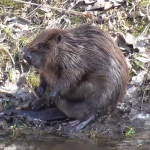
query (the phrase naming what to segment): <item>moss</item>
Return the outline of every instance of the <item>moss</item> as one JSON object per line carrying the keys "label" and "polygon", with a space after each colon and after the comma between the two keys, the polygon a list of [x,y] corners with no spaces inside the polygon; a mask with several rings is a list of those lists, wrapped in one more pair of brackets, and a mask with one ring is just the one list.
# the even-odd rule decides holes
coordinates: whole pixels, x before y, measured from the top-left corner
{"label": "moss", "polygon": [[134,58],[131,63],[132,64],[132,68],[136,70],[140,70],[142,66],[143,67],[144,67],[144,63],[140,61],[136,58],[141,57],[143,56],[136,54],[134,57]]}
{"label": "moss", "polygon": [[31,84],[29,85],[32,85],[33,88],[37,88],[38,87],[40,83],[40,79],[39,75],[38,75],[34,72],[32,72],[28,74],[27,78],[27,82]]}
{"label": "moss", "polygon": [[94,131],[88,131],[87,133],[87,137],[93,140],[99,139],[98,138],[98,131],[96,130]]}
{"label": "moss", "polygon": [[21,36],[20,43],[19,44],[23,47],[30,43],[31,40],[32,42],[33,37],[27,38],[29,37],[24,36],[22,38]]}
{"label": "moss", "polygon": [[134,21],[133,18],[127,18],[127,22],[126,20],[125,25],[131,29],[130,32],[131,34],[135,36],[139,36],[144,30],[147,25],[146,21],[147,22],[148,21],[147,18],[144,18],[144,19],[141,17],[136,17]]}
{"label": "moss", "polygon": [[[141,6],[145,6],[149,4],[149,0],[140,0],[140,4]],[[128,4],[136,1],[134,0],[127,0],[127,2]]]}
{"label": "moss", "polygon": [[6,34],[10,33],[9,32],[9,28],[3,28],[3,32]]}
{"label": "moss", "polygon": [[73,16],[71,19],[71,24],[79,24],[85,20],[86,20],[86,17],[82,16],[78,17],[80,16]]}
{"label": "moss", "polygon": [[141,0],[140,4],[145,6],[149,4],[149,0]]}
{"label": "moss", "polygon": [[135,75],[132,73],[132,70],[129,70],[128,74],[129,80],[133,78],[132,77]]}
{"label": "moss", "polygon": [[15,4],[13,1],[9,0],[1,0],[0,4],[6,6],[14,6]]}
{"label": "moss", "polygon": [[9,0],[1,0],[0,3],[0,5],[7,6],[12,6],[16,8],[14,9],[18,9],[23,8],[23,4],[17,3],[13,2],[15,1]]}
{"label": "moss", "polygon": [[46,88],[45,95],[46,98],[49,94],[50,92],[50,89],[48,88]]}

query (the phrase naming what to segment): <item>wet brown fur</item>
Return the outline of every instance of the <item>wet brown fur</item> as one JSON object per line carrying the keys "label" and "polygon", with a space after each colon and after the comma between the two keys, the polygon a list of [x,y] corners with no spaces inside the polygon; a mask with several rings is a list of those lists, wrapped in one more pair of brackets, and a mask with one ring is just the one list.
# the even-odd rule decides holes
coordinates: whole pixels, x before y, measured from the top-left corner
{"label": "wet brown fur", "polygon": [[[79,120],[84,118],[88,115],[100,111],[104,114],[107,112],[110,107],[115,108],[118,101],[122,101],[124,97],[125,92],[128,79],[128,70],[126,62],[124,56],[114,41],[110,37],[107,33],[99,29],[100,28],[88,25],[84,25],[74,29],[68,30],[64,30],[49,28],[45,30],[29,45],[28,50],[29,51],[34,53],[43,54],[44,60],[43,66],[39,67],[38,70],[43,79],[47,82],[48,86],[50,86],[52,91],[56,91],[60,98],[55,100],[57,107],[69,117],[74,118]],[[35,61],[32,56],[33,61]],[[31,61],[31,65],[33,65]]]}

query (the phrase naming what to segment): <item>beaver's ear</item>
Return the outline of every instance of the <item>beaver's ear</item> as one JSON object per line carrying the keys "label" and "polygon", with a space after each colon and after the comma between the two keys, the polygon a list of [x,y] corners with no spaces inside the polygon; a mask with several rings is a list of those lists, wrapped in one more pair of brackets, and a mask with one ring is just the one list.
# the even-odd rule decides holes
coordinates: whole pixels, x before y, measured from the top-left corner
{"label": "beaver's ear", "polygon": [[56,35],[55,39],[58,44],[62,41],[63,37],[61,34],[57,34],[59,35]]}

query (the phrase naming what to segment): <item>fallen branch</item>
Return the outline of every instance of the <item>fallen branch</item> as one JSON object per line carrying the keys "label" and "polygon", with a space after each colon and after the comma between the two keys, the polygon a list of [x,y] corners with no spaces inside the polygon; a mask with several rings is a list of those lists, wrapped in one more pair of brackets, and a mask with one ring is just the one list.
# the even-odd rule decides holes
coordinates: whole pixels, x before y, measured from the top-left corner
{"label": "fallen branch", "polygon": [[[85,17],[91,18],[91,14],[89,13],[84,13],[71,10],[68,10],[60,8],[48,6],[44,6],[45,7],[47,7],[51,9],[63,12],[70,14],[82,16],[87,16]],[[20,0],[11,0],[11,1],[19,3],[27,4],[37,6],[42,6],[43,7],[43,5],[40,5],[35,3],[22,1]]]}

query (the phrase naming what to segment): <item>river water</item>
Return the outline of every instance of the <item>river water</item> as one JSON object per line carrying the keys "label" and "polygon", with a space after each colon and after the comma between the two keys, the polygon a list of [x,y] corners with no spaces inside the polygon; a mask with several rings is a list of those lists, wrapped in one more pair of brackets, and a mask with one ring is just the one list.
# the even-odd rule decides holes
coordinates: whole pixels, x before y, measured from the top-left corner
{"label": "river water", "polygon": [[56,135],[38,136],[40,137],[35,136],[31,135],[33,136],[28,135],[18,138],[11,139],[7,140],[4,138],[0,138],[0,150],[150,150],[150,132],[148,131],[146,132],[140,133],[136,135],[136,134],[131,138],[121,138],[117,139],[106,137],[108,138],[98,138],[92,139],[84,138],[86,139],[80,138],[75,138],[60,136]]}

